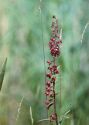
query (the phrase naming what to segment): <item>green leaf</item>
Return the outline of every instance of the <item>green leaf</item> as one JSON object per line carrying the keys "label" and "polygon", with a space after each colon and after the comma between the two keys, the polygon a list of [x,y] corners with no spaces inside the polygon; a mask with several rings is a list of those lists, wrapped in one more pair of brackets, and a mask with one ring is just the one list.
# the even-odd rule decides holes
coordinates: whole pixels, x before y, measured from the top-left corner
{"label": "green leaf", "polygon": [[4,78],[6,68],[7,58],[6,58],[1,71],[0,74],[0,91],[1,91]]}

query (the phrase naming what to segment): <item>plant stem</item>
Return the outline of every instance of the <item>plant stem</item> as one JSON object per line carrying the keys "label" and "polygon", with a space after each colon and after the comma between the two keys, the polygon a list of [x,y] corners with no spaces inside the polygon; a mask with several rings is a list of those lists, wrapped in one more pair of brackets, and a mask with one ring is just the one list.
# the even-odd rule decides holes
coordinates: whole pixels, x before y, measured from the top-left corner
{"label": "plant stem", "polygon": [[61,84],[62,86],[61,81],[62,83],[61,74],[61,66],[60,69],[60,109],[61,111],[62,103],[61,97],[62,95],[62,87]]}
{"label": "plant stem", "polygon": [[[58,125],[58,119],[56,111],[56,98],[55,97],[56,97],[54,93],[54,113],[56,114],[56,122],[55,120],[56,124],[57,125]],[[55,86],[53,89],[53,90],[55,94]]]}
{"label": "plant stem", "polygon": [[[56,110],[56,101],[55,88],[55,83],[53,86],[54,98],[54,112],[56,115],[56,122],[55,120],[56,124],[57,125],[58,125],[58,118]],[[54,60],[54,66],[55,64],[55,56],[54,58],[53,62]]]}

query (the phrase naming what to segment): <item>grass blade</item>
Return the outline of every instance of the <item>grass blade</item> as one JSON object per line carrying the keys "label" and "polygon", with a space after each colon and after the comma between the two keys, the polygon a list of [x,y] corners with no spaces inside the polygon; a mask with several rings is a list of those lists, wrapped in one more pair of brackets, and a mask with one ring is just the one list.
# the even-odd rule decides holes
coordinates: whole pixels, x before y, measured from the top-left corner
{"label": "grass blade", "polygon": [[18,119],[20,114],[21,108],[24,98],[24,96],[23,96],[19,104],[18,111],[16,118],[16,123]]}
{"label": "grass blade", "polygon": [[1,71],[0,74],[0,91],[1,91],[4,78],[5,74],[6,67],[7,59],[8,58],[6,58]]}
{"label": "grass blade", "polygon": [[33,125],[34,122],[32,110],[31,105],[30,108],[30,116],[32,125]]}

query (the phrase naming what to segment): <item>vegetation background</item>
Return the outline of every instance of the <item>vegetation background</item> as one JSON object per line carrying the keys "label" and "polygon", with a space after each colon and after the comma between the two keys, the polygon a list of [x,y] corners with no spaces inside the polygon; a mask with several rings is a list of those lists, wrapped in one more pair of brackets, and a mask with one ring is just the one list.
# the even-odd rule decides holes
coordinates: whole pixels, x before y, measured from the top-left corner
{"label": "vegetation background", "polygon": [[[61,26],[63,30],[63,42],[61,50],[61,56],[58,61],[58,65],[61,65],[61,74],[57,78],[57,82],[56,91],[59,92],[57,96],[57,111],[60,117],[66,112],[70,110],[69,119],[65,119],[62,124],[65,125],[89,125],[89,29],[88,25],[89,19],[89,0],[42,0],[42,9],[40,14],[40,0],[0,0],[0,70],[2,67],[2,65],[6,57],[8,58],[7,63],[6,72],[1,92],[0,93],[0,125],[31,125],[30,105],[33,113],[34,125],[37,125],[37,121],[41,119],[46,118],[46,110],[44,104],[45,97],[44,92],[44,64],[43,43],[44,40],[45,51],[45,55],[47,61],[50,55],[49,56],[48,42],[50,38],[51,29],[50,28],[53,14],[57,16],[59,21],[59,27]],[[23,97],[23,100],[21,105],[18,119],[16,120],[18,112],[18,108]],[[87,23],[87,27],[83,37],[82,44],[81,42],[82,34],[86,25]],[[60,89],[61,91],[61,103],[60,101]],[[43,33],[43,41],[42,38],[42,31]],[[43,123],[44,125],[47,123]]]}

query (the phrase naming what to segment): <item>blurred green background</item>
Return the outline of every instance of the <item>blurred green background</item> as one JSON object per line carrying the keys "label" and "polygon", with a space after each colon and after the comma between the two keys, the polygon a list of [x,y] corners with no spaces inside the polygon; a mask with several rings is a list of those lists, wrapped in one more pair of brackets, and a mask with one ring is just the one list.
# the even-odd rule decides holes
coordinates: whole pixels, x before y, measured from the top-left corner
{"label": "blurred green background", "polygon": [[[44,40],[45,52],[46,61],[50,57],[49,52],[48,46],[48,42],[50,38],[51,29],[50,28],[53,15],[56,15],[59,21],[59,27],[61,26],[63,30],[63,43],[61,49],[61,55],[58,61],[58,65],[61,65],[61,75],[57,76],[56,92],[59,92],[57,96],[57,111],[60,118],[65,112],[70,110],[69,119],[65,119],[62,123],[64,125],[89,125],[89,54],[88,56],[89,50],[89,27],[86,28],[83,39],[82,43],[81,45],[81,41],[82,33],[86,24],[88,23],[89,19],[89,0],[42,0],[42,20],[41,22],[40,5],[40,0],[0,0],[0,70],[2,67],[2,65],[6,57],[8,58],[7,63],[6,72],[1,92],[0,93],[0,125],[31,125],[30,105],[33,113],[34,125],[37,125],[37,121],[41,119],[46,118],[46,111],[44,103],[45,98],[44,91],[44,64],[43,43]],[[23,99],[22,104],[20,109],[19,116],[17,120],[16,119],[18,112],[18,108],[20,104],[22,97]],[[61,85],[61,105],[60,107],[60,83]],[[44,124],[48,124],[44,122],[40,124],[46,125]],[[42,38],[42,31],[43,33],[43,41]]]}

